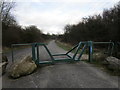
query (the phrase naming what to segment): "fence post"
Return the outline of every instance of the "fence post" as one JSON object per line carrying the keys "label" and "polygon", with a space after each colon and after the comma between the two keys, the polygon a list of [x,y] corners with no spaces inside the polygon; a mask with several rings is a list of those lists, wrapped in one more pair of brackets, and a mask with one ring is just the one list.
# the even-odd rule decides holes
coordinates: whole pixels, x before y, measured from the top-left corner
{"label": "fence post", "polygon": [[93,42],[92,41],[88,41],[89,54],[89,62],[93,61],[92,60],[93,54]]}
{"label": "fence post", "polygon": [[39,64],[39,45],[36,45],[37,51],[37,58],[36,61],[37,59],[36,63]]}
{"label": "fence post", "polygon": [[33,42],[32,47],[32,57],[33,61],[36,61],[35,52],[35,44]]}

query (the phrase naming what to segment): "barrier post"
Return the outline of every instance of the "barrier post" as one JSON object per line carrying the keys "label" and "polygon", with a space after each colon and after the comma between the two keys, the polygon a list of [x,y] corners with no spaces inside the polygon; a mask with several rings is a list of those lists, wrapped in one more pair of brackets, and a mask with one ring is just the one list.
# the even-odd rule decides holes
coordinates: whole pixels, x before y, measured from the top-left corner
{"label": "barrier post", "polygon": [[35,44],[33,42],[32,47],[32,57],[33,61],[36,61],[35,52]]}
{"label": "barrier post", "polygon": [[92,41],[88,41],[89,54],[89,62],[93,61],[92,60],[93,54],[93,49],[92,45],[93,47],[93,42]]}
{"label": "barrier post", "polygon": [[36,45],[37,51],[37,59],[36,63],[39,64],[39,47],[40,46]]}

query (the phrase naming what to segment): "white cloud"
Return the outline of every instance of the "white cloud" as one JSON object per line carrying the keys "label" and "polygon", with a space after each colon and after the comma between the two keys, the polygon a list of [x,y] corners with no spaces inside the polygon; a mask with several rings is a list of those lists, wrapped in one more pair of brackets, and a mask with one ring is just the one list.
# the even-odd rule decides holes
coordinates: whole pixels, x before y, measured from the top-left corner
{"label": "white cloud", "polygon": [[[24,26],[35,25],[41,29],[42,29],[44,33],[52,33],[56,34],[59,33],[63,33],[63,29],[66,24],[73,24],[78,23],[81,19],[83,17],[90,15],[97,14],[102,12],[103,8],[108,8],[114,5],[115,2],[112,0],[108,2],[103,2],[103,0],[82,0],[87,2],[80,2],[81,0],[74,0],[74,3],[73,0],[69,0],[69,3],[68,0],[64,0],[66,2],[63,2],[63,0],[53,0],[51,1],[56,1],[56,2],[46,2],[51,0],[33,0],[29,0],[29,2],[24,2],[27,0],[25,0],[22,3],[21,0],[20,1],[20,2],[17,2],[17,6],[15,7],[15,11],[13,13],[16,17],[17,20],[20,25]],[[35,1],[38,3],[34,3]],[[58,2],[59,3],[55,3],[57,2]],[[16,0],[18,1],[20,0]],[[105,0],[107,1],[109,0]],[[117,0],[116,1],[117,3]],[[100,1],[102,2],[99,2]]]}

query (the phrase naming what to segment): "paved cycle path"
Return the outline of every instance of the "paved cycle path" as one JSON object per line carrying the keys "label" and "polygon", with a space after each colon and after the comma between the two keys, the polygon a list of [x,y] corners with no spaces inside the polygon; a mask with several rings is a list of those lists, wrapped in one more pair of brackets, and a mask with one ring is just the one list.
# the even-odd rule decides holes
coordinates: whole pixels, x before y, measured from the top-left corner
{"label": "paved cycle path", "polygon": [[[10,65],[7,66],[7,70],[5,74],[2,78],[2,84],[3,88],[118,88],[119,81],[117,76],[112,76],[103,71],[99,68],[87,63],[80,61],[81,62],[71,63],[67,63],[61,62],[63,63],[57,63],[54,65],[45,66],[41,68],[39,68],[32,74],[25,76],[22,77],[17,79],[11,79],[7,76],[9,75],[8,72]],[[47,46],[49,48],[50,52],[54,54],[59,53],[63,53],[67,52],[65,51],[61,48],[57,46],[54,40],[51,40]],[[27,55],[31,55],[31,48],[26,48],[28,49],[24,49],[18,50],[14,52],[15,56],[16,61],[17,59],[20,60],[20,58]],[[45,59],[47,60],[49,56],[46,54],[44,50],[40,48],[40,54],[41,60],[43,57],[43,61]],[[11,64],[11,53],[8,53],[6,54],[8,58],[10,63],[8,64]]]}

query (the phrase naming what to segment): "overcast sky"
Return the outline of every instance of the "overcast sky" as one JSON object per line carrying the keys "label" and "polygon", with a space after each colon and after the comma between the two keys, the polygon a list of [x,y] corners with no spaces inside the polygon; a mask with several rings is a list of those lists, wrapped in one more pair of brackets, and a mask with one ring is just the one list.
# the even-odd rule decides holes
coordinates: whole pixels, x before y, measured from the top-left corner
{"label": "overcast sky", "polygon": [[35,25],[40,29],[41,29],[43,33],[58,34],[60,34],[64,32],[64,26],[67,24],[75,24],[79,22],[84,17],[86,17],[90,15],[98,14],[102,13],[103,10],[108,8],[108,9],[114,6],[119,0],[14,0],[16,1],[16,5],[13,12],[12,12],[15,16],[18,22],[18,24],[22,25],[24,28],[24,26]]}

